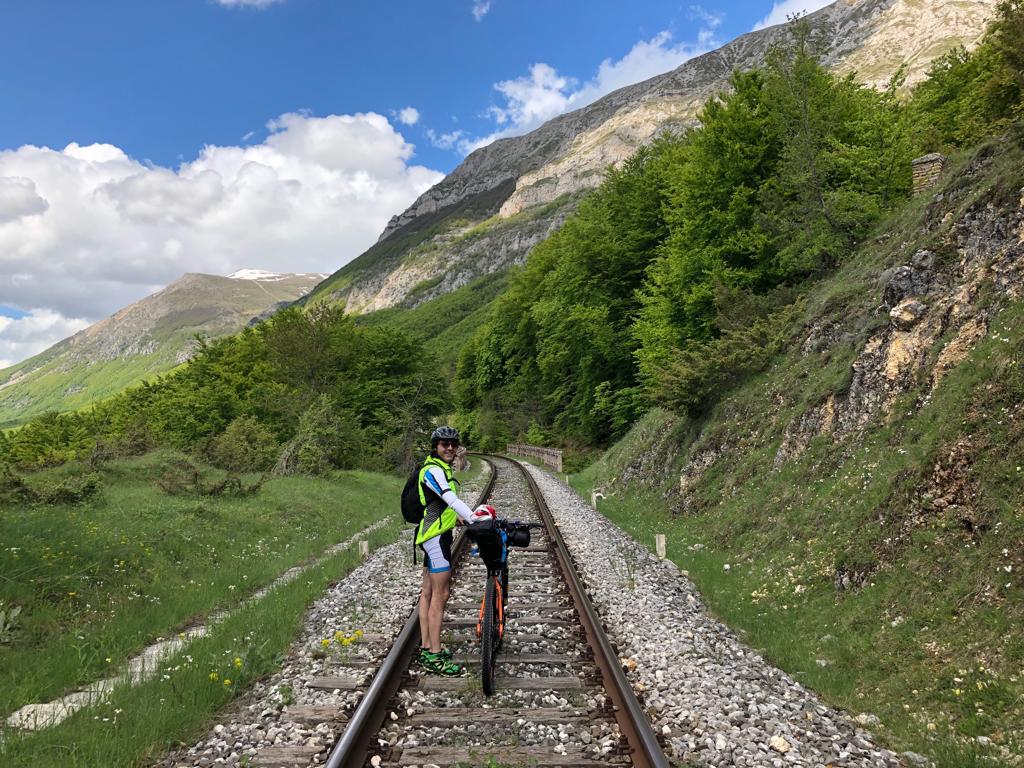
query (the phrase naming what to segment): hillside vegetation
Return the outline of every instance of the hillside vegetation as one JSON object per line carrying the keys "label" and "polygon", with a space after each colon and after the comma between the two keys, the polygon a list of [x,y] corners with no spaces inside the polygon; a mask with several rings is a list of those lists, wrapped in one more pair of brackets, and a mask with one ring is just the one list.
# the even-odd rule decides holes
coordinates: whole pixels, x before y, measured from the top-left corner
{"label": "hillside vegetation", "polygon": [[267,278],[247,279],[190,273],[158,292],[118,312],[33,357],[0,371],[0,427],[16,426],[47,412],[76,410],[116,394],[133,385],[166,373],[188,359],[196,347],[196,336],[213,339],[239,332],[254,318],[294,300],[313,287],[320,276],[313,274],[271,275]]}
{"label": "hillside vegetation", "polygon": [[[926,755],[942,767],[1020,764],[1024,748],[1024,580],[1024,283],[1020,271],[1024,150],[1020,137],[994,142],[964,156],[937,195],[919,199],[882,227],[842,268],[808,292],[797,320],[797,335],[767,367],[696,416],[655,409],[573,482],[583,493],[602,489],[601,511],[653,549],[654,533],[668,534],[669,556],[693,577],[711,608],[752,646],[838,706],[881,719],[871,728],[897,747]],[[901,330],[880,307],[909,256],[924,252],[937,256],[926,270],[937,287],[918,297],[930,310],[913,328]],[[957,303],[971,294],[975,305]]]}
{"label": "hillside vegetation", "polygon": [[853,76],[837,77],[817,63],[818,41],[805,24],[794,23],[792,43],[773,49],[766,68],[733,75],[731,90],[708,102],[700,116],[701,128],[663,136],[609,176],[557,233],[537,247],[460,358],[456,392],[460,424],[479,441],[494,446],[534,426],[534,433],[584,446],[602,445],[619,436],[653,403],[691,414],[705,410],[727,389],[765,366],[789,338],[805,289],[846,261],[883,215],[903,205],[910,190],[910,159],[929,150],[968,146],[1018,118],[1021,93],[1019,54],[1022,40],[1020,3],[1004,3],[991,32],[972,54],[957,50],[939,60],[908,102],[897,100],[898,76],[883,93],[858,85]]}
{"label": "hillside vegetation", "polygon": [[170,374],[128,390],[83,412],[44,415],[0,439],[0,456],[20,468],[33,468],[78,459],[136,455],[161,445],[192,452],[219,467],[233,472],[273,470],[278,474],[320,474],[335,469],[396,467],[411,461],[416,443],[441,407],[444,382],[433,373],[433,361],[420,354],[410,339],[394,329],[359,327],[337,307],[319,305],[307,313],[296,307],[280,312],[270,320],[237,335],[202,345],[191,362]]}

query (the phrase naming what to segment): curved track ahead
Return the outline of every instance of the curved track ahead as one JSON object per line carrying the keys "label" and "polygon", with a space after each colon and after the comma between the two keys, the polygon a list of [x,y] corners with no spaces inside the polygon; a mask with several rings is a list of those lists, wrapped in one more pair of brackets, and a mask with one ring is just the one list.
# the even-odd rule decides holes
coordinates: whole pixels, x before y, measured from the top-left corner
{"label": "curved track ahead", "polygon": [[422,674],[409,664],[420,637],[415,608],[378,670],[328,759],[326,767],[459,765],[662,766],[669,765],[622,671],[581,584],[543,498],[529,474],[514,460],[502,458],[491,461],[492,478],[476,503],[493,502],[502,517],[544,523],[544,529],[535,533],[529,549],[511,550],[509,611],[494,697],[484,697],[479,680],[479,646],[474,631],[486,573],[480,560],[466,556],[464,541],[457,539],[454,555],[456,570],[445,622],[446,641],[468,670],[464,678],[443,678]]}

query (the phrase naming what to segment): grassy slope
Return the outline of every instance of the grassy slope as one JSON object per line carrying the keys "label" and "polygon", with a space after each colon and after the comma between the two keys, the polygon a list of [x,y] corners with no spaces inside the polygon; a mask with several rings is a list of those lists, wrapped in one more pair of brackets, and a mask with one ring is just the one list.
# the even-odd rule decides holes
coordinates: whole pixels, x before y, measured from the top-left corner
{"label": "grassy slope", "polygon": [[[0,714],[6,714],[28,702],[49,700],[83,683],[105,675],[155,637],[173,633],[201,615],[236,604],[254,589],[390,513],[402,482],[400,478],[359,472],[341,472],[328,479],[282,478],[267,482],[256,495],[246,498],[217,498],[164,494],[154,484],[174,455],[158,453],[141,458],[110,463],[101,472],[102,491],[98,497],[79,505],[0,507],[0,602],[23,607],[10,643],[0,644],[1,674]],[[69,465],[28,478],[32,485],[50,484],[83,473],[83,467]]]}
{"label": "grassy slope", "polygon": [[[583,191],[572,195],[564,195],[549,203],[524,210],[507,218],[491,215],[484,218],[479,209],[469,205],[456,207],[442,215],[426,217],[372,247],[324,281],[305,301],[320,301],[370,276],[398,268],[401,264],[441,255],[458,261],[462,251],[487,245],[489,238],[499,238],[563,209],[571,212],[587,194]],[[423,305],[413,307],[420,295],[433,288],[444,279],[444,275],[436,275],[413,287],[403,304],[395,308],[374,312],[369,315],[398,320],[400,325],[409,330],[421,330],[422,326],[400,317],[407,312],[416,313]],[[499,274],[480,277],[468,286],[477,290],[490,284]],[[460,300],[469,300],[473,297],[463,289],[458,289]],[[412,314],[418,318],[424,315]]]}
{"label": "grassy slope", "polygon": [[[889,423],[875,422],[860,441],[815,438],[803,455],[774,472],[773,461],[787,424],[825,396],[848,386],[851,363],[872,331],[888,319],[875,313],[880,293],[878,273],[922,247],[940,247],[937,233],[925,231],[925,207],[933,197],[923,195],[907,205],[844,269],[818,284],[809,296],[809,320],[840,320],[846,336],[827,356],[791,350],[768,371],[734,391],[697,424],[654,410],[626,438],[572,481],[581,492],[608,483],[663,438],[660,454],[675,467],[663,477],[616,487],[601,510],[651,548],[656,531],[668,534],[669,556],[693,577],[713,611],[774,662],[850,713],[872,712],[882,720],[875,730],[897,748],[918,751],[947,767],[1001,763],[1024,749],[1024,636],[1019,629],[1024,619],[1024,469],[1024,370],[1024,303],[1008,303],[994,319],[989,334],[918,409],[912,393],[893,409]],[[1000,147],[998,160],[971,190],[944,189],[948,198],[960,194],[960,207],[985,196],[1014,200],[1023,182],[1021,147]],[[963,458],[972,493],[967,508],[932,509],[922,491],[957,445],[966,446]],[[727,450],[698,481],[685,514],[677,507],[679,471],[687,458],[719,445]],[[862,573],[864,586],[837,589],[837,573]],[[994,748],[978,745],[977,736],[992,739]]]}
{"label": "grassy slope", "polygon": [[460,349],[485,321],[493,303],[508,285],[508,272],[485,276],[455,291],[438,297],[411,309],[398,308],[382,310],[358,317],[358,322],[370,325],[391,327],[402,331],[414,338],[423,340],[424,352],[436,358],[440,363],[443,370],[453,373]]}
{"label": "grassy slope", "polygon": [[146,379],[169,372],[177,366],[175,357],[178,349],[189,340],[184,336],[173,348],[152,354],[97,362],[90,365],[78,362],[71,364],[59,360],[47,363],[35,371],[30,378],[0,393],[0,429],[17,426],[45,412],[78,410],[119,392]]}
{"label": "grassy slope", "polygon": [[485,194],[472,196],[452,205],[429,214],[422,215],[382,241],[376,243],[355,259],[341,268],[317,286],[305,301],[318,301],[346,288],[366,275],[395,268],[410,251],[427,242],[435,236],[471,222],[478,222],[490,217],[493,213],[514,189],[514,182],[510,181]]}
{"label": "grassy slope", "polygon": [[[403,523],[393,511],[402,479],[359,472],[338,473],[329,479],[292,478],[270,482],[252,499],[229,500],[165,497],[148,486],[172,454],[156,454],[107,466],[105,500],[78,507],[19,510],[29,520],[20,524],[22,546],[0,553],[0,584],[10,582],[11,554],[25,553],[34,536],[54,537],[58,530],[44,528],[67,515],[71,531],[61,531],[62,550],[41,548],[50,573],[27,584],[26,610],[51,601],[59,611],[41,629],[34,617],[25,617],[16,642],[24,647],[33,628],[39,649],[64,643],[64,635],[74,632],[77,664],[109,652],[95,671],[100,676],[123,660],[124,654],[104,643],[111,631],[164,635],[165,616],[148,610],[153,597],[162,595],[164,606],[181,603],[226,607],[238,602],[263,578],[321,553],[324,546],[346,538],[377,518],[386,517],[391,523],[368,537],[371,551],[394,540]],[[2,765],[17,768],[56,764],[89,768],[128,768],[153,762],[171,746],[201,738],[216,721],[217,714],[252,683],[274,673],[300,627],[305,610],[333,582],[349,573],[360,561],[354,548],[334,555],[257,602],[241,608],[161,665],[161,675],[134,686],[120,686],[107,700],[78,712],[57,726],[32,733],[8,732],[0,743]],[[476,461],[459,479],[473,487],[481,486],[483,462]],[[91,618],[100,625],[97,633],[81,615],[81,605],[106,605]],[[38,686],[49,672],[39,658],[20,656],[21,663],[35,664]],[[126,599],[142,617],[113,616]],[[62,479],[50,472],[30,478],[35,485]],[[15,664],[0,655],[0,668],[13,677]],[[76,594],[49,594],[70,585],[77,586]],[[91,555],[92,563],[88,579],[81,566]],[[348,635],[361,627],[354,625],[336,628]],[[24,571],[27,564],[20,557],[13,564]],[[158,499],[162,514],[146,502]]]}

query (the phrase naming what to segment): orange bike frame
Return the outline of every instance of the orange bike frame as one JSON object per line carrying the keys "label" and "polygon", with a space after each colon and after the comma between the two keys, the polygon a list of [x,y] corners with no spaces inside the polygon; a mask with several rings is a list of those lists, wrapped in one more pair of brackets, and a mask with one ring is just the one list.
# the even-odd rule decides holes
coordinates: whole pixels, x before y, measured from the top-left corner
{"label": "orange bike frame", "polygon": [[[494,581],[495,585],[495,591],[498,598],[498,639],[503,638],[504,628],[504,596],[502,590],[500,577],[496,575],[491,577]],[[482,637],[482,622],[486,605],[486,589],[481,603],[476,630],[477,637]]]}

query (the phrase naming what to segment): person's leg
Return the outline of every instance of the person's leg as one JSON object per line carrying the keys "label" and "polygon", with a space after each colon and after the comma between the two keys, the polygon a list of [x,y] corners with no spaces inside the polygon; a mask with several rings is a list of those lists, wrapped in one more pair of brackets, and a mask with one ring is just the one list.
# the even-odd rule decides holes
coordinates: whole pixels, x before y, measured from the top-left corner
{"label": "person's leg", "polygon": [[427,648],[429,645],[429,630],[428,617],[429,609],[432,593],[432,583],[429,572],[429,559],[425,564],[423,571],[421,590],[418,609],[420,630],[421,634],[421,648]]}
{"label": "person's leg", "polygon": [[429,574],[429,579],[431,583],[431,594],[428,612],[428,638],[430,651],[436,654],[441,651],[440,636],[444,609],[450,593],[450,582],[451,572],[448,570]]}

